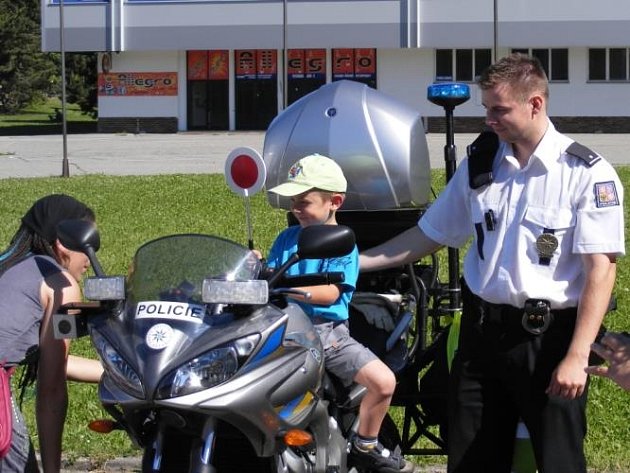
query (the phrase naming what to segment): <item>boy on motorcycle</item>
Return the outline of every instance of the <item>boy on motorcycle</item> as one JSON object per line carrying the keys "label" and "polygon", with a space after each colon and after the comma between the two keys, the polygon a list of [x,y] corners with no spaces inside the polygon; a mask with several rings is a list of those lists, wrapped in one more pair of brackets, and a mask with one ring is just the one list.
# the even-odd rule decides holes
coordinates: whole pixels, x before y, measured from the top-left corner
{"label": "boy on motorcycle", "polygon": [[[378,434],[383,420],[387,413],[395,389],[396,379],[391,370],[367,348],[350,337],[348,326],[348,306],[354,291],[359,270],[358,251],[355,245],[353,252],[344,257],[319,260],[309,259],[301,260],[287,271],[287,275],[342,271],[346,277],[342,284],[312,286],[300,288],[311,295],[308,301],[304,295],[289,294],[310,317],[321,338],[324,348],[326,369],[348,386],[354,381],[366,387],[367,392],[360,405],[358,433],[353,440],[349,456],[349,464],[361,469],[367,468],[380,473],[412,472],[415,465],[383,447],[378,441]],[[313,225],[337,225],[335,214],[344,202],[347,183],[341,168],[331,158],[315,154],[304,157],[291,166],[285,182],[268,191],[291,198],[291,211],[299,223],[284,230],[276,239],[271,248],[267,263],[270,268],[280,267],[297,248],[297,239],[301,228]]]}

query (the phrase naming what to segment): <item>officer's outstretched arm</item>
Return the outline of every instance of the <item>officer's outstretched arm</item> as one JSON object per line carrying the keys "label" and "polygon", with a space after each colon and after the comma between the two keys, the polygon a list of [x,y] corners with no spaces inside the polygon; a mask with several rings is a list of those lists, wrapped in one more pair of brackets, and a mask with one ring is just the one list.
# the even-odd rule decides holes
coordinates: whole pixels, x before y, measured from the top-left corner
{"label": "officer's outstretched arm", "polygon": [[423,231],[416,225],[397,236],[378,246],[368,249],[360,254],[360,271],[365,272],[372,271],[399,266],[416,261],[438,250],[442,245],[434,241],[425,235]]}

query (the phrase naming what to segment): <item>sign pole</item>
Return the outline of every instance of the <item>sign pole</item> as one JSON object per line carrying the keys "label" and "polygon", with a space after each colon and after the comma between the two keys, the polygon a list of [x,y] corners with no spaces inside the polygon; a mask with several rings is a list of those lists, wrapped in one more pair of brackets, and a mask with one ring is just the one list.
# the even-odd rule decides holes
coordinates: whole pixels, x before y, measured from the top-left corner
{"label": "sign pole", "polygon": [[244,197],[245,201],[246,220],[248,241],[248,246],[250,250],[254,249],[252,222],[251,215],[250,196],[254,195],[261,190],[264,185],[266,177],[266,167],[262,157],[256,150],[247,147],[235,148],[229,155],[225,164],[224,174],[227,184],[233,192]]}
{"label": "sign pole", "polygon": [[65,55],[64,32],[65,27],[64,22],[64,17],[63,13],[64,9],[64,0],[60,0],[59,7],[60,31],[60,45],[61,67],[61,88],[62,95],[61,99],[62,111],[62,140],[63,146],[62,169],[62,177],[69,177],[69,168],[67,148],[67,127],[66,104],[66,78]]}

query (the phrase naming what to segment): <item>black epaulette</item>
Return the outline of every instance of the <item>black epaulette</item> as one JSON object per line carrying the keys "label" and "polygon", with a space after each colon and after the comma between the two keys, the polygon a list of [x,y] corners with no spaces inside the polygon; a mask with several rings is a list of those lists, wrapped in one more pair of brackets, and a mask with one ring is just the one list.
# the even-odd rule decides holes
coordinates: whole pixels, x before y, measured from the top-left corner
{"label": "black epaulette", "polygon": [[585,146],[577,142],[573,142],[566,150],[566,153],[570,154],[580,159],[589,167],[593,166],[596,163],[602,158],[599,155]]}
{"label": "black epaulette", "polygon": [[467,148],[469,179],[469,184],[472,189],[477,189],[493,182],[493,175],[492,168],[495,156],[499,147],[499,139],[496,133],[492,131],[483,131]]}

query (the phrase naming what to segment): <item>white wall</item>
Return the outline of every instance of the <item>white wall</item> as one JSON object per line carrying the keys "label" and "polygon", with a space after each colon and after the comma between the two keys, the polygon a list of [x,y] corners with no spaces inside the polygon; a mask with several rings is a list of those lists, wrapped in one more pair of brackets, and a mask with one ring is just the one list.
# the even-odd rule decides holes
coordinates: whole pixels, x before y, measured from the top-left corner
{"label": "white wall", "polygon": [[[630,83],[587,83],[588,65],[587,58],[589,48],[570,48],[569,53],[569,83],[550,83],[550,95],[549,114],[553,116],[630,116]],[[377,63],[377,82],[379,90],[391,95],[420,110],[423,116],[444,116],[444,110],[426,100],[427,87],[434,81],[434,50],[410,49],[378,50]],[[478,88],[474,83],[469,83],[471,99],[456,108],[455,114],[461,116],[483,116],[485,111],[481,103],[481,95]],[[499,56],[508,55],[509,49],[501,48],[497,51]],[[628,41],[630,47],[630,35]]]}
{"label": "white wall", "polygon": [[[607,47],[628,45],[630,26],[630,2],[626,0],[606,0],[600,1],[572,0],[496,0],[497,8],[496,15],[498,44],[502,47],[552,47],[595,46]],[[491,0],[419,0],[419,46],[428,48],[451,47],[455,48],[492,46],[494,41],[495,2]]]}
{"label": "white wall", "polygon": [[[422,116],[434,116],[441,117],[445,114],[444,109],[427,100],[427,89],[434,81],[435,73],[434,54],[433,50],[409,49],[407,50],[379,50],[377,61],[377,81],[378,89],[402,101],[419,110]],[[482,106],[479,91],[475,84],[469,84],[471,96],[470,100],[456,108],[455,114],[462,116],[483,116],[485,112]]]}
{"label": "white wall", "polygon": [[[112,55],[112,72],[169,71],[178,71],[179,95],[169,97],[99,97],[99,113],[100,117],[157,116],[178,116],[180,130],[186,129],[186,64],[184,51],[163,52],[126,52]],[[569,83],[550,83],[550,94],[549,115],[554,116],[628,116],[630,112],[630,83],[587,83],[587,48],[571,48],[569,52]],[[379,90],[398,99],[419,110],[422,116],[444,116],[444,110],[426,100],[427,87],[434,81],[434,50],[416,49],[379,49],[377,56],[377,82]],[[475,84],[470,83],[471,99],[456,108],[455,116],[483,116],[485,111],[482,105],[479,91]],[[507,54],[510,50],[502,48],[498,50],[499,56]]]}
{"label": "white wall", "polygon": [[430,115],[435,106],[426,100],[427,88],[433,81],[434,74],[433,57],[432,51],[412,49],[390,49],[386,50],[378,50],[377,63],[377,85],[379,90],[406,103],[415,109],[419,110],[422,116]]}
{"label": "white wall", "polygon": [[[531,21],[535,22],[546,21],[570,21],[589,20],[593,21],[630,19],[630,2],[626,0],[599,0],[595,1],[583,0],[496,0],[498,16],[501,20],[514,21]],[[420,21],[425,22],[463,22],[492,21],[494,14],[494,0],[418,0],[420,8]]]}
{"label": "white wall", "polygon": [[[111,73],[122,72],[178,72],[179,95],[160,97],[153,96],[139,97],[118,97],[98,96],[99,117],[179,117],[181,112],[179,105],[180,100],[186,103],[186,96],[182,92],[182,82],[186,80],[185,69],[182,74],[178,51],[169,51],[167,52],[136,52],[112,53],[112,64]],[[99,60],[99,72],[101,72]]]}
{"label": "white wall", "polygon": [[[569,84],[550,84],[550,97],[549,114],[565,116],[630,116],[630,83],[588,83],[588,48],[571,48],[569,54]],[[630,35],[628,41],[630,47]]]}

